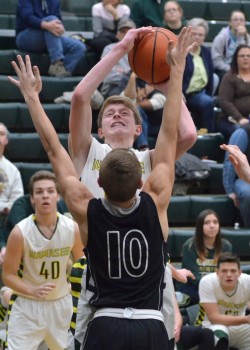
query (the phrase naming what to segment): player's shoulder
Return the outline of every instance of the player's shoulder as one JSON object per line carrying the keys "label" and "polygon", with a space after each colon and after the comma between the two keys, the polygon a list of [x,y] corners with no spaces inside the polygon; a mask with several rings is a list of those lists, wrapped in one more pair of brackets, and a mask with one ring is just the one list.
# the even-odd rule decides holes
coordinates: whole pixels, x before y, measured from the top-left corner
{"label": "player's shoulder", "polygon": [[209,274],[208,274],[202,277],[200,283],[200,284],[204,285],[205,284],[211,284],[216,285],[220,282],[218,282],[218,277],[216,272],[214,272]]}

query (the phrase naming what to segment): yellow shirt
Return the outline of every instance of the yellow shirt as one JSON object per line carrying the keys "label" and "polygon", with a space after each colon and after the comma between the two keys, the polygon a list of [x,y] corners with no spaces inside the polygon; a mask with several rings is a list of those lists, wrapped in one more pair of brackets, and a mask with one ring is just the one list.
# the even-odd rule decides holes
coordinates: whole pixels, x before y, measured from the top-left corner
{"label": "yellow shirt", "polygon": [[193,57],[194,71],[187,90],[186,93],[188,94],[201,91],[207,84],[208,80],[207,74],[203,60],[200,54],[201,49],[200,48],[194,53],[190,53]]}

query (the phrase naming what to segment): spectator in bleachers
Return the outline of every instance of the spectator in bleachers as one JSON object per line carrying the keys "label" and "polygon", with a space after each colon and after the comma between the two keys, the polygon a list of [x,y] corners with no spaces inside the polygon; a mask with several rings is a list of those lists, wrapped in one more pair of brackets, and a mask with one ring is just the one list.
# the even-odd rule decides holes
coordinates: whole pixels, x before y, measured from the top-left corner
{"label": "spectator in bleachers", "polygon": [[206,128],[208,132],[215,132],[215,126],[214,104],[213,95],[213,65],[210,50],[203,45],[206,35],[209,29],[208,24],[203,18],[193,18],[188,23],[193,29],[194,40],[196,41],[197,45],[188,55],[186,59],[186,66],[183,78],[183,93],[185,97],[187,105],[190,111],[194,113],[195,124],[199,127]]}
{"label": "spectator in bleachers", "polygon": [[51,63],[49,69],[48,74],[52,76],[62,77],[71,76],[77,65],[82,59],[86,50],[85,44],[75,39],[73,39],[64,35],[65,31],[60,12],[60,0],[32,0],[18,0],[18,4],[16,16],[16,44],[19,49],[24,51],[37,53],[48,52]]}
{"label": "spectator in bleachers", "polygon": [[[104,79],[101,88],[101,93],[105,99],[113,95],[119,95],[125,88],[128,82],[131,72],[131,68],[128,61],[128,54],[125,54],[113,67]],[[122,40],[130,28],[131,29],[136,28],[135,23],[130,19],[124,19],[119,22],[116,36],[118,41]],[[103,51],[101,58],[105,57],[112,49],[115,45],[117,44],[113,43],[106,46]]]}
{"label": "spectator in bleachers", "polygon": [[133,3],[131,10],[131,17],[135,23],[137,27],[138,28],[144,26],[149,26],[162,27],[164,26],[163,17],[164,11],[164,7],[166,0],[134,0]]}
{"label": "spectator in bleachers", "polygon": [[102,54],[104,47],[110,44],[118,41],[117,36],[117,31],[120,20],[128,19],[130,16],[130,8],[126,4],[122,4],[122,0],[102,0],[102,1],[92,6],[92,25],[94,34],[94,38],[90,41],[90,45],[99,56]]}
{"label": "spectator in bleachers", "polygon": [[232,252],[232,246],[230,242],[221,237],[220,219],[217,213],[211,209],[206,209],[200,213],[197,219],[194,237],[189,239],[184,243],[182,253],[182,267],[190,270],[195,275],[195,280],[189,279],[188,283],[177,288],[182,292],[190,296],[191,300],[190,305],[199,303],[198,289],[201,278],[205,275],[215,271],[218,257],[223,252]]}
{"label": "spectator in bleachers", "polygon": [[222,28],[218,35],[214,38],[211,50],[214,67],[216,72],[221,80],[223,76],[230,68],[230,64],[234,53],[237,47],[241,44],[245,44],[250,45],[250,36],[247,31],[245,15],[242,11],[238,10],[234,10],[231,14],[229,24],[227,27]]}
{"label": "spectator in bleachers", "polygon": [[218,124],[219,129],[224,135],[228,139],[235,130],[241,126],[247,125],[249,124],[250,106],[250,46],[246,45],[239,45],[234,53],[230,67],[231,67],[230,71],[225,74],[221,82],[219,89],[219,102],[223,114]]}
{"label": "spectator in bleachers", "polygon": [[[249,213],[250,203],[250,184],[239,178],[238,177],[231,162],[229,158],[229,154],[226,152],[224,161],[223,172],[223,183],[225,190],[227,194],[233,201],[235,206],[239,207],[243,223],[246,228],[250,228],[250,217]],[[229,144],[238,146],[241,151],[246,155],[248,160],[250,160],[250,125],[249,125],[238,128],[236,131],[234,131],[229,140]]]}
{"label": "spectator in bleachers", "polygon": [[178,35],[185,24],[185,22],[183,19],[183,10],[179,3],[176,1],[172,0],[165,2],[164,11],[164,16],[165,28],[171,31],[175,34]]}
{"label": "spectator in bleachers", "polygon": [[0,236],[2,236],[6,218],[15,200],[23,195],[24,191],[23,189],[23,185],[20,173],[16,166],[5,157],[4,153],[8,144],[9,138],[8,131],[6,127],[3,123],[0,123]]}

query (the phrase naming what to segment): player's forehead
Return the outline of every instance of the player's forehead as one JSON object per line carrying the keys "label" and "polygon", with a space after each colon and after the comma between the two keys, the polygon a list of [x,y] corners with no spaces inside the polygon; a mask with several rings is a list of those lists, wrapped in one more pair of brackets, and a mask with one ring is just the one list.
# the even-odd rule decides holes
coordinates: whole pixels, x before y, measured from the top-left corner
{"label": "player's forehead", "polygon": [[126,111],[132,115],[133,114],[131,109],[123,103],[112,103],[108,105],[105,109],[103,114],[105,115],[110,112],[122,111]]}
{"label": "player's forehead", "polygon": [[56,190],[56,185],[54,181],[49,179],[42,179],[35,181],[33,186],[33,190],[35,191],[46,190]]}
{"label": "player's forehead", "polygon": [[223,272],[226,271],[236,271],[234,270],[238,271],[239,269],[238,264],[235,262],[224,262],[220,264],[219,271]]}

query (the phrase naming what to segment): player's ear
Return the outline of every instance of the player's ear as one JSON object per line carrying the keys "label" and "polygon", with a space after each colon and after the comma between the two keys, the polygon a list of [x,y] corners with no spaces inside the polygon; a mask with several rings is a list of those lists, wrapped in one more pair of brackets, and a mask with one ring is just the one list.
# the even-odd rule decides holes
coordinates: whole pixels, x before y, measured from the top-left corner
{"label": "player's ear", "polygon": [[142,126],[140,125],[136,125],[135,132],[135,137],[139,136],[141,134],[142,130]]}
{"label": "player's ear", "polygon": [[102,128],[98,128],[98,135],[100,139],[104,139],[104,134]]}

